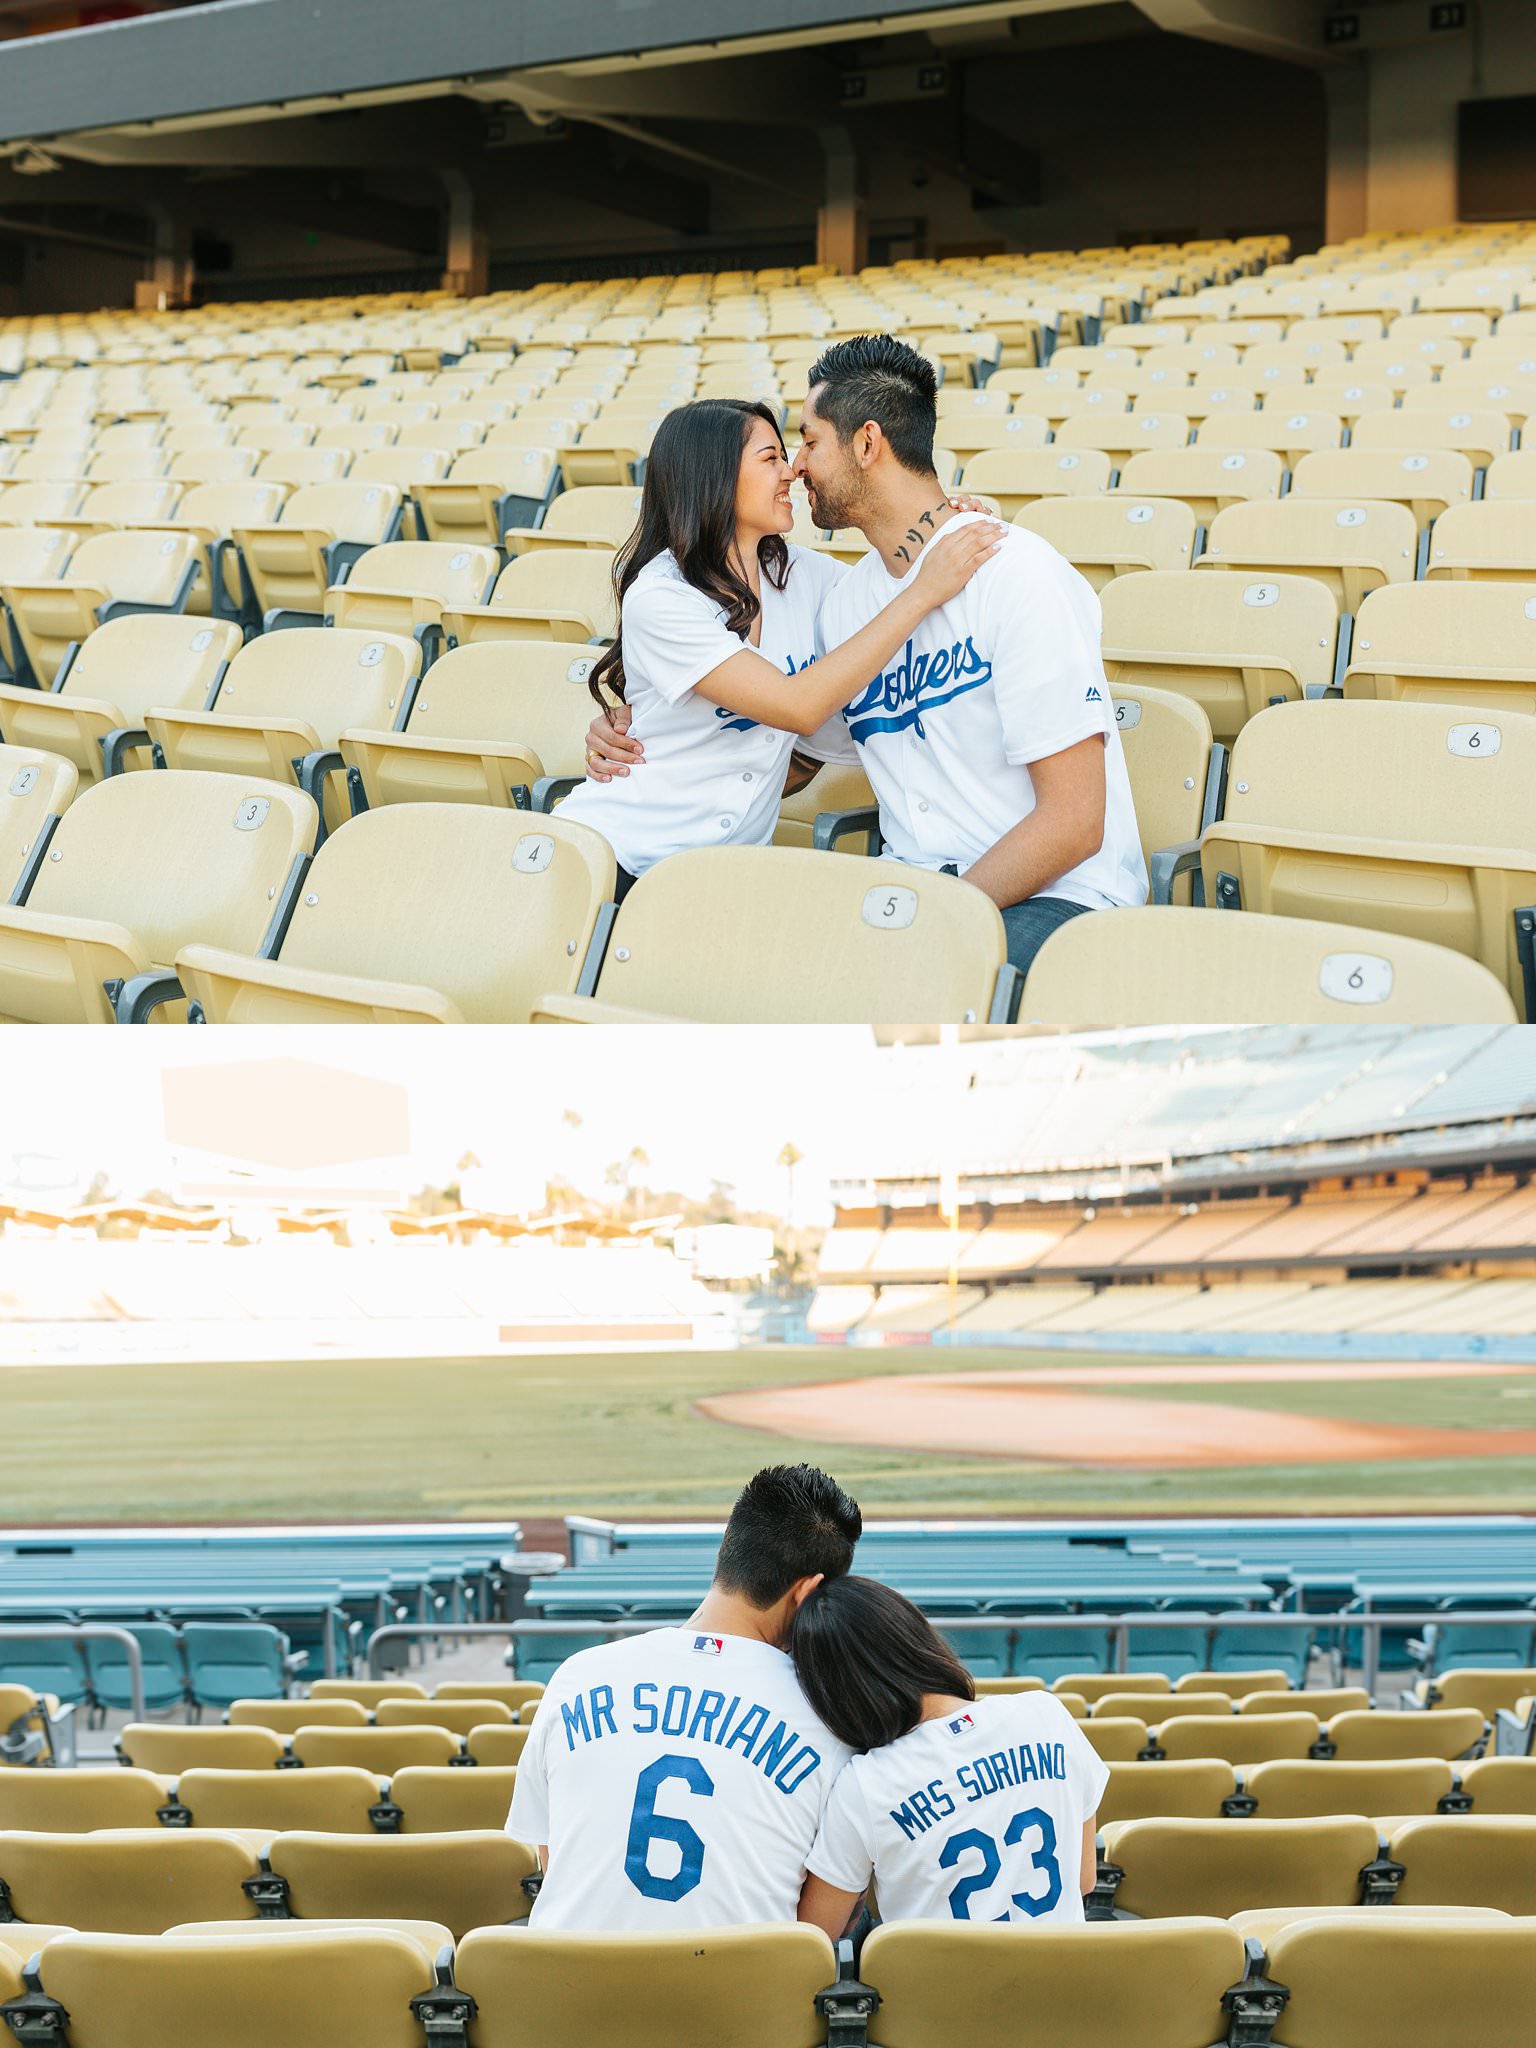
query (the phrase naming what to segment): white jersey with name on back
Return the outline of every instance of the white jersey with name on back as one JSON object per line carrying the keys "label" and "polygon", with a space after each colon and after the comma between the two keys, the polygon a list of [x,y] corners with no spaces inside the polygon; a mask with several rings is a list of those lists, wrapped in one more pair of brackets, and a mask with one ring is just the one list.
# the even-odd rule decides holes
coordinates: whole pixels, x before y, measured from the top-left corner
{"label": "white jersey with name on back", "polygon": [[[671,852],[707,846],[770,843],[775,827],[791,752],[796,748],[820,760],[854,761],[858,757],[838,714],[807,740],[740,715],[697,694],[696,685],[750,644],[731,631],[722,604],[687,581],[670,551],[647,562],[626,593],[622,609],[622,641],[632,736],[645,745],[644,769],[605,783],[584,782],[561,804],[560,815],[590,826],[607,838],[621,867],[637,877]],[[818,625],[822,600],[841,572],[837,561],[791,542],[784,588],[761,574],[760,656],[791,677],[825,652]]]}
{"label": "white jersey with name on back", "polygon": [[[1022,528],[1008,527],[999,550],[952,599],[930,611],[902,649],[842,712],[878,801],[886,851],[897,859],[933,870],[954,863],[962,873],[1036,808],[1031,766],[1094,735],[1104,741],[1106,792],[1104,836],[1097,851],[1039,892],[1096,908],[1144,904],[1148,885],[1129,780],[1102,660],[1100,601],[1087,580],[1044,540]],[[827,646],[836,647],[868,624],[903,588],[906,578],[893,578],[873,548],[825,595],[820,622]],[[945,526],[971,522],[981,514],[959,514]]]}
{"label": "white jersey with name on back", "polygon": [[1060,1701],[1046,1693],[989,1696],[949,1716],[924,1722],[889,1745],[854,1758],[837,1783],[807,1869],[841,1891],[862,1893],[874,1876],[882,1920],[1083,1921],[1080,1877],[1083,1826],[1096,1812],[1109,1772]]}
{"label": "white jersey with name on back", "polygon": [[549,1846],[549,1867],[529,1922],[538,1931],[646,1931],[794,1920],[812,1844],[835,1781],[850,1753],[810,1711],[788,1655],[761,1641],[673,1627],[606,1644],[573,1656],[553,1675],[520,1762],[506,1831],[526,1843]]}

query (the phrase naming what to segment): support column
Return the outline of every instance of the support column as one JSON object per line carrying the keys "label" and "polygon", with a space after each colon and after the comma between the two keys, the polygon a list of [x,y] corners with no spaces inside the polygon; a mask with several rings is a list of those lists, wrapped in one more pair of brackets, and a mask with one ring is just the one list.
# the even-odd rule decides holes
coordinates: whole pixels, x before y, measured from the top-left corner
{"label": "support column", "polygon": [[465,172],[456,169],[443,169],[438,174],[448,196],[445,257],[441,288],[464,297],[480,297],[488,291],[489,257],[488,231],[475,223],[475,189]]}
{"label": "support column", "polygon": [[849,275],[857,272],[867,263],[867,211],[861,186],[860,167],[853,140],[843,126],[825,126],[817,130],[825,160],[825,198],[817,213],[817,262]]}
{"label": "support column", "polygon": [[1327,107],[1325,241],[1335,244],[1368,232],[1370,136],[1370,84],[1369,59],[1362,59],[1354,65],[1324,71],[1322,75]]}
{"label": "support column", "polygon": [[147,275],[135,283],[135,306],[143,311],[190,304],[194,281],[190,231],[176,209],[164,203],[156,203],[147,208],[153,229],[153,243]]}

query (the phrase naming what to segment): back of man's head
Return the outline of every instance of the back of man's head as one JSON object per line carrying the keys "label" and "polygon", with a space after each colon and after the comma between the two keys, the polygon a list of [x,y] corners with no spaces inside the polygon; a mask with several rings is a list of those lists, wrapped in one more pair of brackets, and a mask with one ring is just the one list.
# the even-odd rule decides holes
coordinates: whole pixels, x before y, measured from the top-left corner
{"label": "back of man's head", "polygon": [[848,1573],[863,1522],[858,1506],[828,1474],[804,1464],[763,1468],[746,1484],[733,1507],[718,1555],[714,1585],[766,1611],[785,1599],[797,1582],[820,1575],[830,1580]]}
{"label": "back of man's head", "polygon": [[865,423],[878,424],[895,460],[904,468],[922,476],[933,472],[937,378],[932,362],[889,334],[858,337],[829,346],[812,366],[807,382],[817,416],[831,424],[844,447]]}

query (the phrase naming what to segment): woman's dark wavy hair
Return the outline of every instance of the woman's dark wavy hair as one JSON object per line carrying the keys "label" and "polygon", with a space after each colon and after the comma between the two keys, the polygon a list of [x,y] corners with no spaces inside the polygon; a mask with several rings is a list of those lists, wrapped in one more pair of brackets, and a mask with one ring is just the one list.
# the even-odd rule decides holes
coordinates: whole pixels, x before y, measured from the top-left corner
{"label": "woman's dark wavy hair", "polygon": [[[779,420],[765,404],[731,399],[703,399],[677,407],[663,418],[652,443],[646,467],[639,522],[615,561],[616,609],[621,621],[623,600],[639,572],[658,555],[670,549],[685,580],[723,606],[729,628],[745,640],[760,610],[759,601],[732,562],[736,493],[743,452],[754,421],[762,420],[780,436]],[[626,687],[621,623],[619,634],[590,671],[588,689],[599,708],[606,708],[607,694],[624,702]],[[784,589],[791,565],[784,537],[770,534],[759,542],[759,563],[775,589]]]}
{"label": "woman's dark wavy hair", "polygon": [[858,1752],[878,1748],[909,1732],[921,1722],[924,1695],[934,1694],[975,1700],[975,1683],[952,1648],[910,1601],[877,1580],[846,1574],[826,1581],[802,1602],[792,1624],[789,1647],[802,1690],[817,1716],[839,1739]]}

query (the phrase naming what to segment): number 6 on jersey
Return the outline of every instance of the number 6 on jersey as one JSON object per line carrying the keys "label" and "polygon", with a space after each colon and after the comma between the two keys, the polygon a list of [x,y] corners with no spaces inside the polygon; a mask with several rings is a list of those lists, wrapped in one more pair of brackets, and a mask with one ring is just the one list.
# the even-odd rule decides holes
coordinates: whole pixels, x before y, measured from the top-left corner
{"label": "number 6 on jersey", "polygon": [[[656,1812],[657,1793],[668,1780],[681,1780],[694,1795],[711,1798],[716,1787],[702,1764],[692,1757],[670,1754],[660,1757],[639,1774],[626,1848],[625,1871],[630,1882],[646,1897],[675,1902],[692,1893],[701,1882],[705,1844],[695,1830],[684,1820]],[[667,1876],[652,1868],[653,1845],[659,1842],[675,1845],[679,1858],[676,1870]],[[657,1859],[664,1865],[672,1860],[664,1855]]]}

